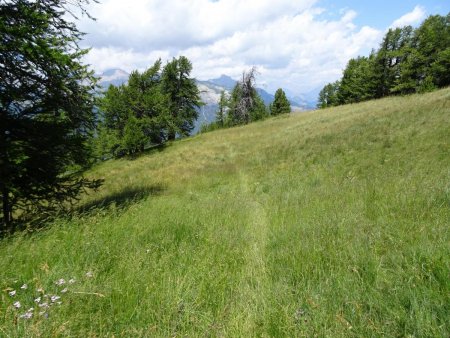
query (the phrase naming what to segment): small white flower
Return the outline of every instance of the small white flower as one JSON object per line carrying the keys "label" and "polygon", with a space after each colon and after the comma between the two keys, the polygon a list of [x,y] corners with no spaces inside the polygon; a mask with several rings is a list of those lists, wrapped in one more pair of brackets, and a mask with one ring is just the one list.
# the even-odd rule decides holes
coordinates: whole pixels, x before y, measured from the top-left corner
{"label": "small white flower", "polygon": [[12,290],[14,291],[10,291],[9,294],[11,297],[15,296],[16,294],[16,290]]}
{"label": "small white flower", "polygon": [[57,302],[57,305],[61,305],[63,303],[61,302]]}
{"label": "small white flower", "polygon": [[86,273],[86,277],[88,278],[92,278],[93,276],[93,272],[90,271]]}
{"label": "small white flower", "polygon": [[33,314],[28,312],[25,313],[19,316],[19,318],[24,319],[31,319]]}
{"label": "small white flower", "polygon": [[21,303],[18,301],[16,301],[13,305],[14,307],[18,309],[19,308],[21,307]]}
{"label": "small white flower", "polygon": [[33,313],[29,311],[27,312],[26,312],[23,314],[18,317],[20,318],[27,319],[31,319],[33,315]]}
{"label": "small white flower", "polygon": [[69,280],[68,283],[70,284],[74,284],[75,283],[75,279],[73,278]]}
{"label": "small white flower", "polygon": [[60,296],[53,295],[55,296],[51,296],[51,302],[53,303],[60,299]]}
{"label": "small white flower", "polygon": [[65,280],[61,278],[62,279],[60,279],[54,283],[57,285],[60,286],[64,284],[65,284]]}
{"label": "small white flower", "polygon": [[36,303],[40,303],[41,301],[41,297],[36,297],[38,298],[34,299],[35,304]]}
{"label": "small white flower", "polygon": [[47,302],[43,303],[42,303],[38,305],[39,307],[44,308],[48,308],[49,306]]}
{"label": "small white flower", "polygon": [[29,287],[28,286],[27,284],[23,284],[21,287],[21,289],[25,290]]}
{"label": "small white flower", "polygon": [[33,312],[34,310],[34,308],[30,308],[30,310],[29,308],[27,312]]}
{"label": "small white flower", "polygon": [[62,291],[61,289],[61,293],[67,293],[68,291],[67,287],[66,289],[65,287]]}

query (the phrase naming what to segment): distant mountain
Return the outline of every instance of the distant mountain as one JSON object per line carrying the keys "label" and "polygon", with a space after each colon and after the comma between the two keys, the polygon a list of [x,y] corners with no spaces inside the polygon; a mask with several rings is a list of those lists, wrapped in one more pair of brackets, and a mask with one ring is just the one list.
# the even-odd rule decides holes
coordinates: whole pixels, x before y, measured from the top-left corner
{"label": "distant mountain", "polygon": [[207,81],[204,82],[208,83],[213,84],[217,86],[221,87],[229,91],[231,91],[234,87],[237,82],[237,81],[226,75],[221,75],[219,78],[215,79],[211,79]]}
{"label": "distant mountain", "polygon": [[[197,80],[197,85],[199,89],[202,102],[206,104],[199,109],[199,117],[195,124],[193,134],[197,133],[201,125],[210,123],[214,121],[220,97],[222,91],[225,91],[229,96],[237,81],[226,75],[222,75],[218,78],[205,81]],[[102,79],[98,82],[102,88],[106,90],[110,84],[117,86],[121,85],[127,82],[129,75],[126,71],[119,69],[109,69],[98,75]],[[290,102],[292,110],[295,112],[309,110],[315,108],[317,95],[313,92],[293,97],[288,91],[287,95]],[[261,88],[257,88],[257,92],[267,106],[274,101],[274,95]]]}
{"label": "distant mountain", "polygon": [[100,79],[99,84],[103,89],[107,89],[111,84],[117,86],[119,86],[127,82],[127,81],[129,77],[129,73],[121,69],[108,69],[102,73],[97,75]]}

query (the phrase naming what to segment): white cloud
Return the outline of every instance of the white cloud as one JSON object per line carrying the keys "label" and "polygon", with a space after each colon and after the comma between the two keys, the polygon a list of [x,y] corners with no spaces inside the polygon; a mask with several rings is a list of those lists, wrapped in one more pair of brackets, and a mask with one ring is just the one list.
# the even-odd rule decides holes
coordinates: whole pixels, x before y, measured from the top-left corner
{"label": "white cloud", "polygon": [[336,19],[325,19],[326,10],[316,7],[317,0],[245,0],[221,0],[213,2],[206,0],[105,0],[100,4],[93,6],[89,11],[98,21],[82,21],[80,29],[89,33],[85,43],[93,47],[86,59],[98,72],[110,68],[120,68],[127,70],[148,68],[159,57],[166,60],[174,56],[185,55],[193,62],[195,76],[200,79],[207,79],[226,74],[237,79],[244,70],[256,65],[259,71],[258,82],[273,91],[281,86],[295,93],[305,92],[339,78],[342,70],[350,58],[366,53],[379,42],[382,32],[370,27],[357,28],[353,21],[358,13],[347,9]]}
{"label": "white cloud", "polygon": [[421,6],[417,5],[411,12],[407,13],[396,20],[391,24],[390,28],[395,28],[402,27],[410,25],[414,25],[419,23],[425,19],[426,13],[425,9]]}

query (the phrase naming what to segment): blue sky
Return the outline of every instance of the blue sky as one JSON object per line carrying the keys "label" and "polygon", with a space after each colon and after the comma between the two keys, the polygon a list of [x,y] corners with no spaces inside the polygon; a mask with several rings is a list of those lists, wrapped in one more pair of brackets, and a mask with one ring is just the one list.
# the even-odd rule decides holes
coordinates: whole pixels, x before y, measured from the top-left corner
{"label": "blue sky", "polygon": [[329,10],[338,13],[341,8],[349,8],[355,10],[358,14],[354,21],[355,25],[368,25],[379,29],[383,29],[389,26],[392,22],[406,13],[410,12],[415,6],[420,6],[424,8],[427,14],[435,14],[446,15],[450,10],[450,1],[440,0],[430,0],[426,1],[414,0],[389,0],[391,1],[383,0],[374,1],[342,0],[337,1],[327,0],[319,1],[319,5]]}
{"label": "blue sky", "polygon": [[129,0],[101,0],[101,3],[91,5],[88,10],[98,21],[82,20],[79,26],[87,35],[83,45],[92,48],[86,59],[98,73],[110,68],[120,68],[126,71],[137,69],[142,70],[150,66],[160,57],[163,61],[182,55],[187,56],[193,63],[193,76],[204,80],[225,74],[238,79],[245,69],[256,66],[259,72],[258,85],[272,92],[281,87],[293,95],[309,92],[339,78],[349,58],[367,54],[372,48],[376,48],[389,27],[402,26],[408,24],[417,26],[430,14],[446,15],[450,10],[450,1],[426,0],[380,1],[330,0]]}

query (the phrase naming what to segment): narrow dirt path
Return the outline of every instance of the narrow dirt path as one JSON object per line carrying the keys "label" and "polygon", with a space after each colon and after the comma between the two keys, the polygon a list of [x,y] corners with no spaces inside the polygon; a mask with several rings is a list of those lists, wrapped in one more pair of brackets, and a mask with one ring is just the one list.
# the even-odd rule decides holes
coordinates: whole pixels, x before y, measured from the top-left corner
{"label": "narrow dirt path", "polygon": [[269,282],[267,276],[266,257],[265,246],[266,248],[268,229],[268,221],[266,213],[261,203],[256,200],[250,188],[250,184],[251,180],[246,173],[240,171],[239,176],[240,194],[247,205],[249,212],[247,227],[248,249],[243,253],[246,264],[242,270],[240,283],[238,286],[238,297],[232,318],[231,327],[235,328],[237,332],[244,333],[249,336],[255,336],[264,323],[267,293],[269,289]]}

